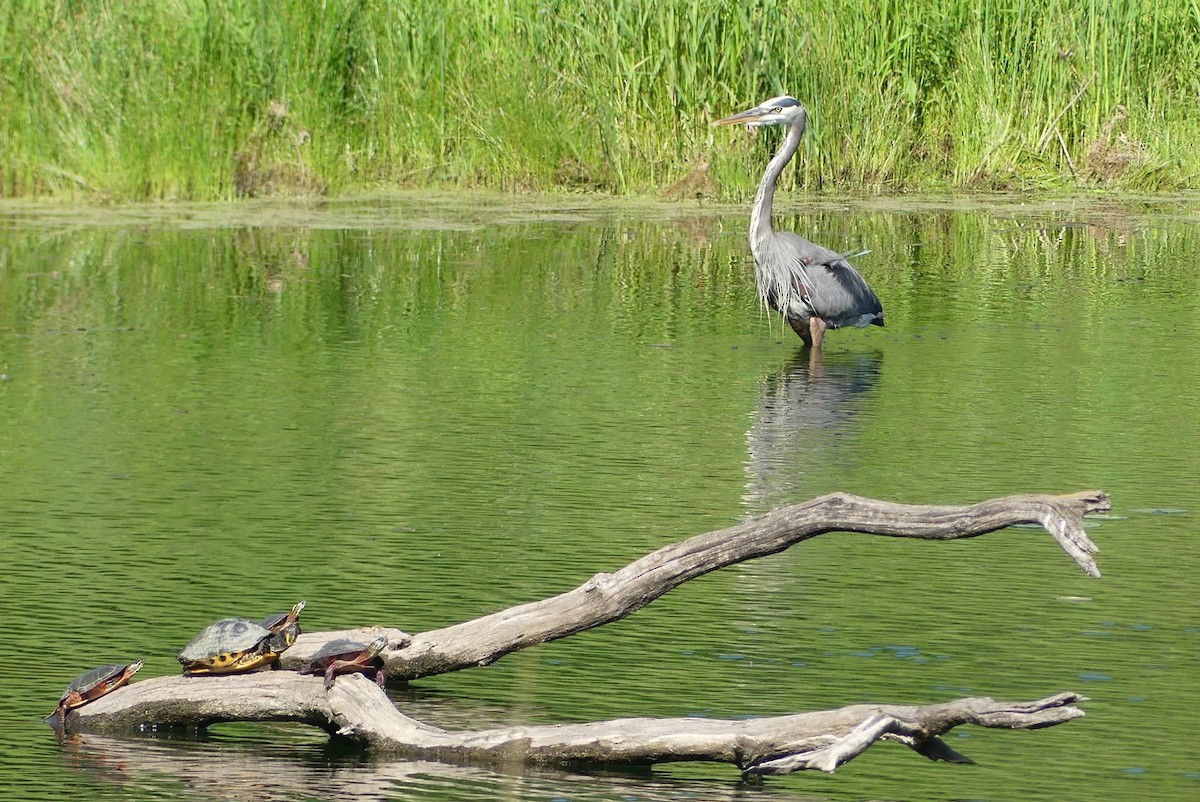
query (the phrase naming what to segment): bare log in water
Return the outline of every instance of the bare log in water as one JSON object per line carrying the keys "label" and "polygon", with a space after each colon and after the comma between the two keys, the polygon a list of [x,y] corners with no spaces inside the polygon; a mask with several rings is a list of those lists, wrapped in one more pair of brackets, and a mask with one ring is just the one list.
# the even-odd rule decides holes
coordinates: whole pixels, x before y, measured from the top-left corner
{"label": "bare log in water", "polygon": [[[73,731],[127,732],[148,725],[207,725],[223,721],[280,720],[307,722],[341,736],[359,739],[379,751],[433,759],[496,761],[652,763],[685,760],[711,760],[733,763],[747,773],[768,774],[810,769],[831,771],[882,738],[903,743],[931,759],[967,762],[938,737],[961,723],[1018,730],[1050,726],[1084,715],[1074,704],[1084,698],[1068,692],[1032,702],[1006,703],[982,697],[924,706],[860,705],[835,710],[742,721],[637,718],[569,725],[515,727],[463,732],[444,731],[404,716],[370,680],[357,675],[339,678],[327,693],[318,677],[274,671],[221,677],[165,677],[135,683],[70,713],[66,726]],[[297,669],[324,643],[338,636],[369,640],[385,633],[393,640],[384,657],[390,679],[411,679],[491,663],[508,653],[623,618],[688,580],[729,565],[775,553],[824,532],[839,531],[934,540],[974,537],[1018,524],[1040,524],[1089,576],[1100,576],[1092,555],[1098,550],[1082,528],[1083,515],[1111,508],[1106,493],[1090,491],[1063,496],[1017,495],[966,506],[905,505],[835,493],[659,549],[613,573],[598,574],[574,590],[457,625],[409,637],[398,630],[369,629],[305,634],[283,656],[282,667]]]}
{"label": "bare log in water", "polygon": [[881,739],[896,740],[932,760],[970,763],[939,737],[962,723],[1009,729],[1031,729],[1056,725],[1084,715],[1074,704],[1086,699],[1069,692],[1030,702],[999,702],[983,696],[924,706],[856,705],[833,710],[746,720],[679,718],[632,718],[576,724],[504,727],[473,731],[449,731],[423,724],[401,713],[375,683],[363,675],[342,676],[327,693],[320,678],[281,670],[220,677],[163,677],[137,683],[78,709],[76,725],[92,731],[130,731],[147,721],[201,727],[224,721],[294,721],[314,725],[341,736],[363,741],[375,752],[412,758],[475,763],[607,763],[640,764],[683,761],[730,762],[747,774],[780,774],[809,769],[831,772]]}

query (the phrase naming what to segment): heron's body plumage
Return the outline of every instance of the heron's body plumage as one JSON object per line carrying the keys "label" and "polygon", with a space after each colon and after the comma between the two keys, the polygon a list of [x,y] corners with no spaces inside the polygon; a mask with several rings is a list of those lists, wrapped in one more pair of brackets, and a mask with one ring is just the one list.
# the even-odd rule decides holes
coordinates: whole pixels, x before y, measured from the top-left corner
{"label": "heron's body plumage", "polygon": [[[823,319],[830,328],[883,325],[883,313],[881,303],[867,282],[849,262],[844,255],[818,245],[790,232],[777,232],[775,240],[782,258],[788,262],[792,291],[784,304],[784,298],[776,288],[771,305],[790,320],[797,319],[807,325],[810,317],[815,315]],[[758,276],[758,283],[773,286],[777,281],[773,274]]]}

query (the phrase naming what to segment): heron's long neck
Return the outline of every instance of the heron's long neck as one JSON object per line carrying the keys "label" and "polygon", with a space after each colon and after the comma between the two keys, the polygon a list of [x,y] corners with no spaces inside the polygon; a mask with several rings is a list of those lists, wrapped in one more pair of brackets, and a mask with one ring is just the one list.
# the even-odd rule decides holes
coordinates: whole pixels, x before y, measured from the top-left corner
{"label": "heron's long neck", "polygon": [[788,127],[785,139],[768,165],[760,182],[751,215],[750,228],[750,241],[752,252],[757,256],[760,251],[760,243],[767,241],[772,234],[771,223],[772,207],[776,183],[784,168],[793,157],[805,132],[807,115],[802,112],[796,121]]}

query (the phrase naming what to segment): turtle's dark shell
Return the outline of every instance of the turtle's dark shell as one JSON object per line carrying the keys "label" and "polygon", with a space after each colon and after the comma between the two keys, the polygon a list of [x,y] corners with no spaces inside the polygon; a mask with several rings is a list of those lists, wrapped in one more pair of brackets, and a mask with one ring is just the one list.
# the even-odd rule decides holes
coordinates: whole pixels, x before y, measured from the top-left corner
{"label": "turtle's dark shell", "polygon": [[363,642],[349,639],[338,639],[326,642],[310,659],[310,667],[319,665],[322,671],[333,659],[350,659],[360,654],[367,649],[368,644]]}
{"label": "turtle's dark shell", "polygon": [[74,693],[86,698],[89,693],[99,687],[102,683],[106,683],[119,677],[131,664],[112,664],[96,668],[81,675],[70,682],[62,694],[60,701],[65,700]]}
{"label": "turtle's dark shell", "polygon": [[264,640],[271,636],[272,632],[254,621],[245,618],[235,617],[220,620],[208,626],[187,644],[179,655],[180,660],[185,660],[190,662],[211,659],[223,654],[240,654],[254,649]]}
{"label": "turtle's dark shell", "polygon": [[290,611],[270,615],[264,618],[260,623],[261,626],[269,630],[274,631],[283,626],[290,613]]}
{"label": "turtle's dark shell", "polygon": [[285,647],[276,648],[271,644],[275,634],[255,622],[244,618],[226,618],[211,624],[195,637],[179,654],[178,658],[187,673],[225,673],[254,668],[269,662]]}

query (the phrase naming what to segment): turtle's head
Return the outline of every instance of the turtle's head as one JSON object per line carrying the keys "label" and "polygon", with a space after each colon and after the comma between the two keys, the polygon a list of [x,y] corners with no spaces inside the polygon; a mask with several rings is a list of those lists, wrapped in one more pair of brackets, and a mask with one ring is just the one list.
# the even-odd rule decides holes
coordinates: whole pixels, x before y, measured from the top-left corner
{"label": "turtle's head", "polygon": [[372,657],[378,656],[388,645],[388,638],[385,636],[380,636],[368,644],[365,651]]}
{"label": "turtle's head", "polygon": [[289,623],[295,622],[299,617],[301,613],[306,607],[306,601],[301,600],[292,607],[288,615]]}
{"label": "turtle's head", "polygon": [[144,666],[144,660],[139,659],[127,666],[123,673],[126,678],[132,677],[136,673]]}

